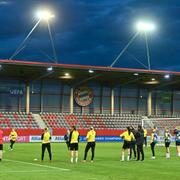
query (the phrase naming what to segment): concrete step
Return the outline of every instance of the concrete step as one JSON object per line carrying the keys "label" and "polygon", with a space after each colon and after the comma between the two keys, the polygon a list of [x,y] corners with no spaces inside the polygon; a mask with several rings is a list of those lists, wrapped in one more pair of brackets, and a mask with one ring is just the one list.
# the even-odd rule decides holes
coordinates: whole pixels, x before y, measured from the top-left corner
{"label": "concrete step", "polygon": [[43,129],[47,126],[46,125],[39,114],[32,114],[32,115],[41,129]]}

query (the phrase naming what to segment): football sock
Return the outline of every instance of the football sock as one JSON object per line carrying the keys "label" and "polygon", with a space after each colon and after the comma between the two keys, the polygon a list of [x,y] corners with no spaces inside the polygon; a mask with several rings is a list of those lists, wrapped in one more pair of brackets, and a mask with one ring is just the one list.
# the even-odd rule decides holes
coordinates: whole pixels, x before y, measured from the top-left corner
{"label": "football sock", "polygon": [[122,152],[122,161],[124,161],[125,155],[124,157],[124,152]]}
{"label": "football sock", "polygon": [[3,152],[4,151],[0,150],[0,159],[2,159],[2,156]]}

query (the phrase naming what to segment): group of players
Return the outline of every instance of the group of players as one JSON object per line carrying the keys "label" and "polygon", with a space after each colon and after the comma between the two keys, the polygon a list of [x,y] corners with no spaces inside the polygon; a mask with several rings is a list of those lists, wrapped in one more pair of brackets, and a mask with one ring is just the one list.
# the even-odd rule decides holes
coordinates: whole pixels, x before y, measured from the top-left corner
{"label": "group of players", "polygon": [[[75,126],[71,126],[70,131],[67,131],[67,133],[64,137],[65,141],[66,141],[67,147],[70,152],[70,162],[73,163],[75,162],[76,163],[78,162],[78,158],[79,140],[79,132],[77,131]],[[87,155],[89,150],[91,149],[92,154],[91,158],[91,162],[93,162],[94,158],[95,150],[96,143],[95,142],[96,133],[93,127],[90,127],[89,131],[88,132],[86,137],[87,143],[84,154],[84,158],[83,162],[86,162]],[[44,153],[46,148],[47,148],[49,156],[50,162],[52,159],[51,147],[50,142],[51,137],[50,133],[47,128],[45,128],[43,133],[41,137],[42,143],[42,152],[41,161],[45,160],[44,159]]]}
{"label": "group of players", "polygon": [[[136,130],[133,126],[128,126],[126,131],[123,132],[120,136],[124,141],[122,148],[122,154],[121,161],[125,161],[125,151],[127,151],[127,161],[131,160],[132,158],[132,154],[134,154],[134,159],[138,161],[144,161],[144,149],[143,151],[144,143],[146,147],[147,145],[147,130],[143,129],[141,125],[139,125]],[[66,141],[67,147],[70,152],[70,162],[73,163],[77,163],[78,161],[78,153],[79,133],[75,126],[71,126],[70,131],[67,131],[67,133],[64,137],[65,141]],[[85,148],[83,162],[86,162],[87,155],[90,148],[92,153],[91,158],[91,162],[93,162],[95,153],[96,141],[95,143],[96,133],[93,127],[90,127],[90,128],[86,136],[87,144]],[[43,163],[45,150],[47,149],[49,155],[49,159],[51,162],[52,158],[51,145],[50,143],[51,139],[51,135],[47,128],[45,128],[44,131],[41,136],[42,143],[42,147],[41,160]],[[158,128],[154,127],[151,132],[150,141],[150,145],[152,153],[152,159],[155,159],[155,147],[158,141]],[[168,128],[165,128],[164,133],[164,142],[166,150],[166,158],[170,158],[170,145],[172,140],[172,136]],[[176,127],[174,131],[177,154],[180,158],[180,127]],[[9,150],[13,151],[13,146],[17,139],[17,132],[13,128],[9,136],[10,141],[10,145]],[[0,130],[0,161],[2,160],[3,150],[3,132],[1,128]]]}
{"label": "group of players", "polygon": [[[143,129],[141,125],[140,124],[136,130],[133,126],[130,126],[126,128],[128,129],[119,136],[124,140],[124,142],[122,148],[122,157],[121,161],[125,161],[125,152],[127,149],[127,161],[128,161],[133,158],[132,157],[132,151],[134,154],[134,158],[138,161],[144,161],[144,149],[143,151],[144,143],[146,147],[147,145],[147,130]],[[71,126],[70,131],[67,131],[67,133],[64,137],[65,141],[66,141],[67,147],[70,152],[70,162],[73,163],[73,162],[77,163],[78,161],[78,150],[79,136],[79,132],[77,131],[75,126]],[[94,158],[95,150],[96,143],[95,142],[96,133],[93,127],[90,127],[90,128],[86,136],[87,144],[84,153],[84,157],[83,162],[86,162],[87,155],[89,150],[91,149],[92,154],[91,158],[91,162],[93,162]],[[150,141],[150,145],[152,153],[152,159],[155,159],[155,147],[158,141],[158,129],[155,127],[153,127],[151,132]],[[168,128],[165,128],[164,133],[164,141],[166,152],[166,158],[170,158],[170,146],[172,139],[171,133],[170,132]],[[46,146],[49,153],[50,161],[52,156],[51,151],[49,150],[50,142],[50,134],[46,128],[43,136],[42,137],[43,143],[42,147]],[[180,127],[177,127],[174,131],[176,147],[177,151],[177,154],[180,158]],[[44,148],[42,148],[42,160],[43,162],[44,154]],[[49,136],[45,135],[47,133],[48,135]],[[48,141],[45,140],[48,139]],[[48,138],[45,137],[47,136]],[[141,155],[141,160],[140,158]]]}
{"label": "group of players", "polygon": [[[122,160],[120,161],[124,161],[125,159],[125,150],[127,150],[127,160],[128,162],[131,158],[132,160],[132,150],[134,153],[134,160],[135,158],[138,162],[140,159],[140,154],[141,156],[141,161],[144,161],[144,151],[143,149],[144,143],[146,147],[147,145],[147,130],[142,128],[142,127],[140,124],[136,130],[133,126],[130,126],[126,128],[128,129],[119,136],[124,140],[124,142],[122,148]],[[157,127],[153,127],[151,131],[150,141],[150,145],[152,153],[152,159],[155,159],[155,147],[158,141],[158,131]],[[165,128],[164,133],[164,143],[166,151],[166,158],[170,158],[170,145],[172,140],[172,136],[168,128]],[[177,152],[177,154],[180,158],[180,127],[176,127],[174,131],[176,148]],[[137,158],[136,155],[136,148],[137,150]],[[136,147],[137,145],[137,149]]]}

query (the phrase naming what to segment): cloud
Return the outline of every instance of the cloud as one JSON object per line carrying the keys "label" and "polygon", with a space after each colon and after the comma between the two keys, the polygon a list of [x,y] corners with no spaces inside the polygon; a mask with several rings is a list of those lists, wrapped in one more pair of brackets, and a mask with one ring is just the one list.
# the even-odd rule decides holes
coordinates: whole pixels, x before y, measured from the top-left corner
{"label": "cloud", "polygon": [[[93,0],[89,1],[85,0],[60,0],[42,0],[27,0],[13,0],[12,5],[5,8],[1,7],[0,16],[1,16],[0,43],[0,57],[5,58],[9,57],[19,44],[25,37],[37,21],[33,13],[36,8],[42,5],[50,6],[55,11],[56,17],[51,23],[55,45],[57,51],[59,62],[64,63],[100,65],[110,65],[118,54],[131,38],[135,32],[133,25],[136,20],[142,17],[149,18],[156,22],[157,26],[156,32],[149,34],[148,39],[149,42],[152,67],[159,69],[175,67],[179,62],[179,51],[180,44],[178,40],[180,37],[179,33],[180,29],[179,12],[180,2],[179,0],[165,0],[152,1],[142,0],[128,0],[124,1],[114,0],[100,0],[102,1]],[[35,31],[32,36],[30,41],[25,49],[15,58],[30,60],[39,60],[44,61],[46,58],[38,49],[52,56],[52,52],[47,29],[45,25],[41,24]],[[129,48],[128,51],[136,57],[146,63],[146,54],[143,36],[139,36],[136,40]],[[138,64],[134,61],[125,53],[117,63],[116,66],[134,67],[138,67]],[[10,1],[0,1],[0,6],[2,2],[12,2]]]}
{"label": "cloud", "polygon": [[12,2],[10,1],[0,0],[0,6],[6,6],[12,4]]}

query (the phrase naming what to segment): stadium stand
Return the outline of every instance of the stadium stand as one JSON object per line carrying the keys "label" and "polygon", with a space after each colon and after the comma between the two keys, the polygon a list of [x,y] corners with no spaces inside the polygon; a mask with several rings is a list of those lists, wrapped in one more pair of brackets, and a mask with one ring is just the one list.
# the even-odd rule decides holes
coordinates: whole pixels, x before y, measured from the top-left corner
{"label": "stadium stand", "polygon": [[57,128],[62,127],[68,129],[71,125],[75,125],[78,127],[76,128],[87,129],[91,126],[94,126],[95,129],[124,129],[129,125],[137,126],[138,125],[142,123],[141,121],[142,117],[141,115],[123,114],[119,115],[119,114],[114,115],[108,114],[82,114],[76,113],[78,114],[60,113],[51,113],[45,112],[40,114],[41,117],[47,126],[53,128]]}
{"label": "stadium stand", "polygon": [[[153,115],[146,117],[141,115],[131,114],[117,114],[113,115],[109,114],[90,114],[72,113],[74,114],[66,113],[56,113],[44,112],[39,114],[41,118],[47,127],[55,128],[60,128],[69,129],[71,125],[75,125],[79,129],[87,129],[91,126],[98,130],[108,129],[113,130],[121,130],[126,129],[127,126],[132,125],[135,127],[140,124],[142,124],[142,118],[144,121],[144,125],[147,129],[151,129],[152,126],[156,126],[160,129],[167,127],[173,127],[180,126],[180,117],[177,115],[172,116],[168,115]],[[34,117],[32,113],[27,114],[24,112],[0,112],[0,124],[2,128],[6,129],[10,128],[23,129],[40,129],[37,121]]]}
{"label": "stadium stand", "polygon": [[27,114],[24,112],[0,112],[0,124],[2,128],[6,129],[10,128],[23,129],[38,129],[39,127],[35,119],[33,118],[32,113]]}

